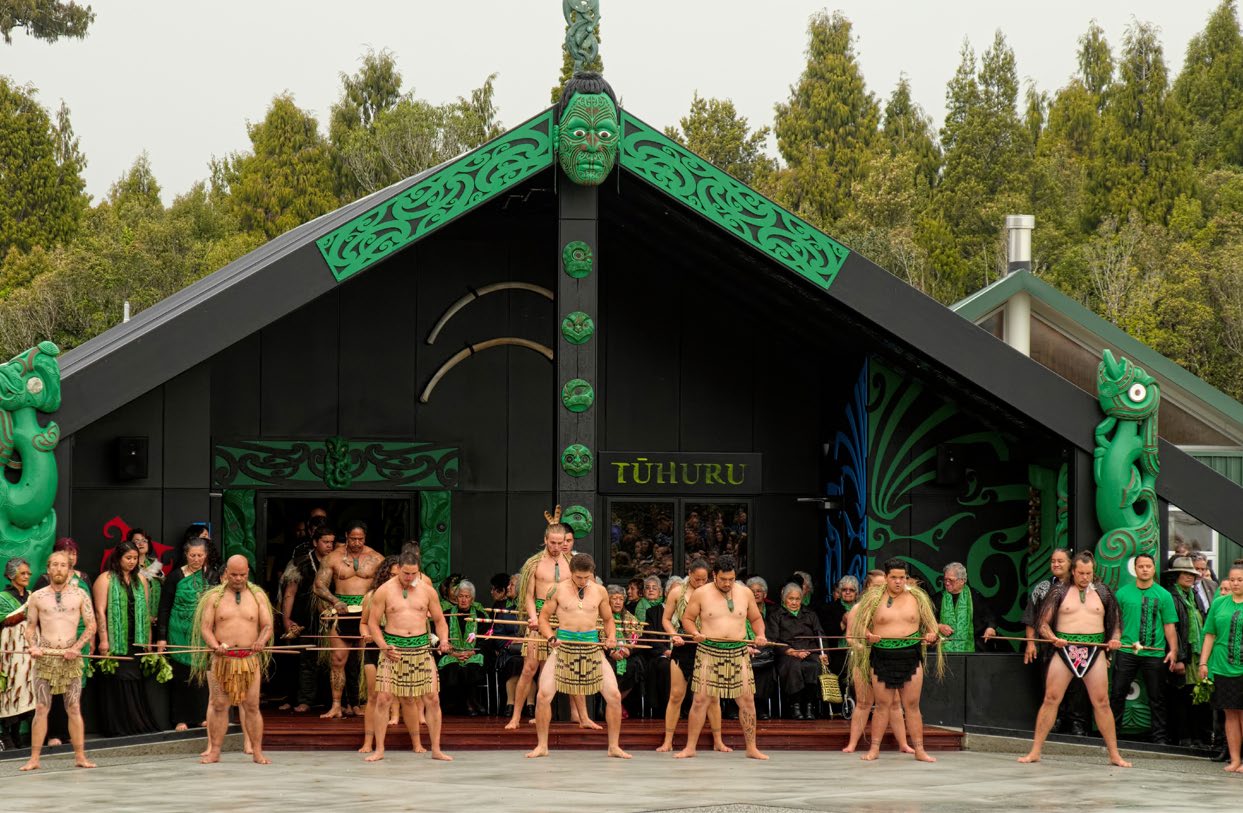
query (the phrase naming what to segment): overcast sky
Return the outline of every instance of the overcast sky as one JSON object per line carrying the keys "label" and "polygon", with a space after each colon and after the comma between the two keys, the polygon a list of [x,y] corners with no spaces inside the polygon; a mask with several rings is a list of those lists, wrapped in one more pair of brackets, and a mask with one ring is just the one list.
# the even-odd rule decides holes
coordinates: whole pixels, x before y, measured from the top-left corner
{"label": "overcast sky", "polygon": [[[289,90],[299,105],[316,113],[325,132],[328,110],[339,94],[339,72],[354,72],[366,47],[393,51],[408,88],[436,103],[464,95],[495,71],[501,121],[513,126],[546,106],[560,66],[563,25],[559,0],[432,0],[329,2],[318,0],[236,0],[139,2],[135,0],[89,0],[98,14],[87,40],[45,44],[15,31],[13,46],[0,45],[0,73],[38,88],[42,102],[51,109],[65,99],[89,163],[86,172],[88,191],[98,199],[145,149],[168,200],[208,174],[209,157],[248,148],[245,123],[261,119],[273,95]],[[633,113],[659,127],[673,123],[687,111],[692,94],[732,98],[754,126],[771,124],[774,103],[784,99],[804,66],[807,18],[826,4],[804,0],[601,0],[603,52],[608,79]],[[1064,85],[1075,69],[1076,40],[1096,17],[1117,54],[1126,26],[1136,18],[1158,24],[1172,76],[1181,67],[1188,39],[1202,28],[1218,0],[1046,0],[1041,4],[974,0],[922,1],[840,0],[826,8],[841,9],[853,23],[860,63],[869,89],[883,100],[904,72],[910,77],[916,100],[941,124],[946,84],[956,69],[964,37],[981,53],[1001,28],[1016,53],[1019,75],[1050,91]]]}

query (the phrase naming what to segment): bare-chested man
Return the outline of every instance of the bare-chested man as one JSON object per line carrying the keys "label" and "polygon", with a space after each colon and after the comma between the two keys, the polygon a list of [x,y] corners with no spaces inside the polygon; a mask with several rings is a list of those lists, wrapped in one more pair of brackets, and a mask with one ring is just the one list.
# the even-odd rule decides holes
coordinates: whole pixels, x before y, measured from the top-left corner
{"label": "bare-chested man", "polygon": [[259,705],[265,648],[271,641],[274,632],[272,608],[265,591],[249,583],[249,563],[245,556],[233,555],[226,563],[224,584],[205,591],[196,614],[202,620],[195,635],[211,653],[210,657],[198,656],[193,659],[195,676],[205,675],[209,687],[208,724],[209,747],[200,760],[204,763],[219,763],[231,706],[239,706],[242,725],[251,747],[253,761],[258,764],[270,764],[262,751],[263,721]]}
{"label": "bare-chested man", "polygon": [[[404,719],[414,719],[416,703],[422,705],[423,718],[428,726],[432,759],[448,761],[453,759],[441,751],[442,716],[439,702],[437,665],[431,654],[428,621],[435,625],[439,653],[446,655],[451,649],[447,624],[437,592],[420,578],[420,562],[417,554],[406,550],[398,559],[398,574],[375,590],[369,606],[368,621],[371,636],[381,652],[376,675],[375,720],[386,721],[394,696],[401,705]],[[364,759],[370,763],[384,759],[387,726],[378,724],[375,728],[375,751]],[[380,627],[382,617],[386,623]]]}
{"label": "bare-chested man", "polygon": [[888,723],[895,696],[900,698],[905,717],[905,723],[915,759],[925,762],[936,762],[924,749],[922,718],[919,705],[924,675],[923,662],[923,647],[938,642],[938,623],[930,600],[925,592],[908,581],[908,566],[903,560],[894,558],[883,564],[886,577],[884,589],[866,594],[855,608],[854,631],[863,634],[869,650],[867,656],[875,705],[872,716],[872,740],[869,750],[860,758],[871,761],[878,758],[882,739]]}
{"label": "bare-chested man", "polygon": [[[47,572],[50,584],[34,592],[27,601],[27,622],[24,633],[29,655],[35,662],[34,687],[36,710],[32,726],[31,758],[20,770],[29,771],[40,768],[40,757],[48,726],[47,719],[53,695],[62,694],[77,768],[95,768],[85,755],[84,725],[80,707],[82,687],[82,667],[81,648],[95,637],[96,623],[90,596],[74,580],[68,553],[53,552],[48,559]],[[86,625],[82,634],[78,635],[79,621]]]}
{"label": "bare-chested man", "polygon": [[695,589],[691,594],[681,618],[684,628],[697,630],[693,637],[697,644],[693,674],[687,677],[695,694],[688,720],[688,738],[685,748],[675,756],[680,759],[695,757],[699,737],[710,707],[719,708],[720,698],[733,698],[737,702],[747,757],[761,760],[769,759],[756,746],[755,682],[747,647],[746,623],[750,622],[755,638],[749,643],[762,648],[767,644],[763,617],[749,587],[735,583],[736,565],[733,556],[726,554],[717,558],[711,582]]}
{"label": "bare-chested man", "polygon": [[[685,582],[674,587],[669,591],[663,606],[662,624],[666,633],[671,634],[670,667],[670,691],[665,714],[664,740],[656,750],[660,752],[672,751],[676,725],[681,716],[682,706],[696,661],[697,647],[692,639],[696,631],[694,627],[685,625],[683,617],[693,592],[707,583],[709,572],[707,561],[695,558],[690,564]],[[727,752],[734,750],[723,743],[720,703],[715,701],[707,706],[707,715],[716,751]]]}
{"label": "bare-chested man", "polygon": [[1077,678],[1084,682],[1098,727],[1106,746],[1110,762],[1115,766],[1129,768],[1132,764],[1123,759],[1118,749],[1114,717],[1110,708],[1106,650],[1113,651],[1121,648],[1121,624],[1119,608],[1111,592],[1103,584],[1094,584],[1094,557],[1084,550],[1073,558],[1071,583],[1057,583],[1051,587],[1043,605],[1039,626],[1040,636],[1053,644],[1056,653],[1047,667],[1045,696],[1037,717],[1032,748],[1028,754],[1018,759],[1019,763],[1034,763],[1040,760],[1043,745],[1054,723],[1060,703],[1071,681]]}
{"label": "bare-chested man", "polygon": [[[520,611],[526,615],[528,641],[523,645],[524,663],[515,692],[514,711],[505,729],[516,729],[521,721],[522,707],[541,664],[548,658],[548,645],[539,632],[539,615],[546,601],[554,592],[558,584],[570,578],[569,552],[574,544],[571,528],[563,523],[553,522],[546,527],[544,535],[545,550],[527,560],[520,572],[518,602]],[[579,714],[579,723],[581,727],[599,728],[586,713],[585,700],[571,698]]]}
{"label": "bare-chested man", "polygon": [[331,552],[321,561],[314,587],[315,594],[336,613],[336,624],[331,628],[328,641],[331,648],[330,681],[332,705],[322,718],[343,717],[342,696],[346,686],[346,669],[352,650],[357,648],[361,633],[360,622],[363,595],[369,590],[374,579],[376,569],[383,560],[383,556],[366,545],[367,527],[364,522],[354,521],[347,525],[345,531],[345,545]]}
{"label": "bare-chested man", "polygon": [[[855,693],[855,708],[850,720],[850,738],[847,746],[842,749],[842,753],[854,753],[864,733],[869,720],[874,701],[870,676],[862,674],[857,665],[857,653],[863,649],[863,636],[854,632],[853,623],[858,604],[846,614],[845,623],[846,639],[851,651],[851,677]],[[896,692],[890,707],[889,722],[900,750],[904,753],[915,753],[907,741],[905,723],[899,698]],[[867,574],[865,592],[869,590],[884,590],[887,575],[882,571],[874,570]]]}
{"label": "bare-chested man", "polygon": [[[606,589],[594,581],[594,562],[590,554],[578,553],[571,558],[569,579],[559,582],[540,610],[539,630],[550,649],[546,665],[540,676],[536,715],[537,747],[525,756],[535,758],[548,755],[548,735],[551,718],[551,702],[557,691],[581,697],[599,692],[605,699],[609,757],[631,758],[619,745],[621,718],[621,698],[615,675],[605,660],[604,649],[613,650],[617,645],[615,624]],[[602,650],[597,627],[598,622],[602,623],[605,637]],[[559,625],[554,635],[551,620],[555,614]]]}

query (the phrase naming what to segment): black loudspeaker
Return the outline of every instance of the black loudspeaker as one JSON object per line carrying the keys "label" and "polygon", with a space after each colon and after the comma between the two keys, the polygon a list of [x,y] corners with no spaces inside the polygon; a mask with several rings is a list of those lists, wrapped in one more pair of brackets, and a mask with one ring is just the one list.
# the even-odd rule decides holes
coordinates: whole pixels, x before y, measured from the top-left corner
{"label": "black loudspeaker", "polygon": [[146,479],[148,475],[148,437],[118,437],[115,442],[115,454],[114,458],[116,479],[124,481]]}
{"label": "black loudspeaker", "polygon": [[958,486],[964,481],[966,467],[964,446],[954,444],[941,444],[937,448],[936,486]]}

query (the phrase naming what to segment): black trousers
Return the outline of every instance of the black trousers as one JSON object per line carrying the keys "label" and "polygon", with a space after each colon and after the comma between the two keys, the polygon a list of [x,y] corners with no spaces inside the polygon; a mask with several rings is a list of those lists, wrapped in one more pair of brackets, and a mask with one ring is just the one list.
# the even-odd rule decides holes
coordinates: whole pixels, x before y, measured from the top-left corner
{"label": "black trousers", "polygon": [[309,706],[318,705],[320,690],[320,677],[319,653],[303,650],[297,660],[297,681],[296,704],[303,704]]}
{"label": "black trousers", "polygon": [[170,683],[170,720],[174,726],[183,723],[191,728],[197,727],[206,719],[209,691],[205,683],[201,685],[191,680],[191,670],[189,666],[170,659],[174,679]]}
{"label": "black trousers", "polygon": [[1116,725],[1121,725],[1125,702],[1132,683],[1137,677],[1143,681],[1147,693],[1151,719],[1151,737],[1153,741],[1167,741],[1165,694],[1165,678],[1168,668],[1161,657],[1143,656],[1118,650],[1115,654],[1113,681],[1110,698],[1110,704]]}

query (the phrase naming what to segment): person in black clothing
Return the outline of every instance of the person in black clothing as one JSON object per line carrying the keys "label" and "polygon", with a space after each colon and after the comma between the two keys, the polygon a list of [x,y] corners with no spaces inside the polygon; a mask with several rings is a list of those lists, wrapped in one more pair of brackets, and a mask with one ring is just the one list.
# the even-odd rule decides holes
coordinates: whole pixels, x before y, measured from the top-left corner
{"label": "person in black clothing", "polygon": [[189,646],[193,637],[193,619],[200,599],[207,590],[219,583],[221,571],[219,556],[205,525],[197,524],[189,527],[183,536],[183,542],[178,561],[171,571],[162,590],[156,624],[156,645],[158,651],[165,654],[173,671],[173,679],[170,688],[170,718],[177,732],[200,726],[206,721],[208,688],[191,678],[192,656],[178,651]]}
{"label": "person in black clothing", "polygon": [[[774,646],[758,649],[751,647],[752,669],[756,684],[755,697],[757,720],[769,720],[771,701],[776,691],[776,659]],[[746,580],[746,585],[752,592],[761,615],[767,624],[771,610],[776,608],[776,604],[767,598],[768,588],[767,582],[761,577],[753,576]]]}
{"label": "person in black clothing", "polygon": [[814,702],[819,695],[819,676],[829,660],[825,653],[811,651],[825,647],[822,638],[824,631],[816,614],[803,605],[803,590],[799,584],[789,582],[781,591],[782,606],[769,615],[767,629],[769,639],[789,646],[778,650],[777,670],[782,692],[790,709],[790,717],[797,720],[815,719]]}
{"label": "person in black clothing", "polygon": [[148,701],[146,680],[137,657],[146,651],[152,630],[148,615],[148,584],[139,570],[139,551],[132,542],[122,542],[115,547],[108,561],[108,567],[96,580],[93,589],[99,639],[99,654],[135,656],[133,661],[112,661],[117,666],[114,674],[100,676],[100,706],[99,725],[106,736],[115,736],[152,733],[158,729]]}
{"label": "person in black clothing", "polygon": [[[311,550],[291,561],[282,579],[284,583],[281,603],[284,631],[283,638],[297,639],[304,635],[311,636],[318,634],[320,625],[321,602],[314,592],[314,586],[320,563],[335,547],[336,535],[333,529],[320,522],[312,522],[311,527]],[[316,703],[320,665],[319,652],[304,651],[298,657],[298,682],[296,696],[297,704],[292,710],[297,713],[305,713]],[[318,638],[307,638],[313,642],[320,642]]]}
{"label": "person in black clothing", "polygon": [[990,639],[996,635],[994,618],[986,600],[976,591],[967,584],[967,571],[961,563],[951,562],[942,570],[945,590],[938,605],[939,631],[944,640],[941,648],[946,652],[979,652],[988,650]]}

